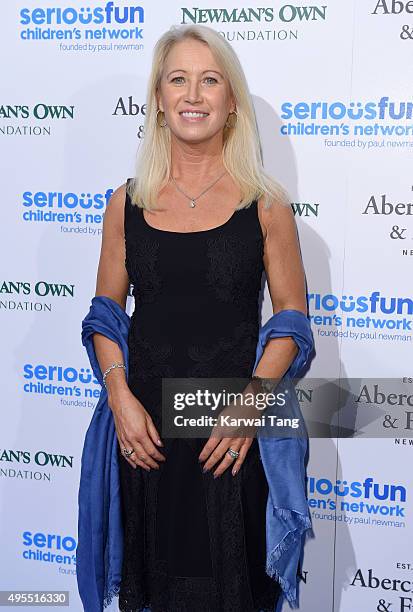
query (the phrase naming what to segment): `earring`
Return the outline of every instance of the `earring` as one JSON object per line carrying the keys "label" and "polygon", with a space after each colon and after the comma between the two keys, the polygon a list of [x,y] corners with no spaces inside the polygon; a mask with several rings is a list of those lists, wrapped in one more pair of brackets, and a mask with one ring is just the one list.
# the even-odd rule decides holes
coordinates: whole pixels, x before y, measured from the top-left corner
{"label": "earring", "polygon": [[161,112],[163,113],[164,112],[159,109],[158,108],[156,115],[156,121],[158,126],[161,127],[166,127],[167,125],[167,124],[164,117],[161,122],[160,124],[158,121],[158,113]]}
{"label": "earring", "polygon": [[[238,119],[238,115],[236,110],[235,110],[231,113],[230,113],[225,124],[225,126],[229,128],[233,128],[236,126]],[[235,124],[233,121],[232,123],[228,121],[228,119],[231,114],[234,114],[236,117]]]}

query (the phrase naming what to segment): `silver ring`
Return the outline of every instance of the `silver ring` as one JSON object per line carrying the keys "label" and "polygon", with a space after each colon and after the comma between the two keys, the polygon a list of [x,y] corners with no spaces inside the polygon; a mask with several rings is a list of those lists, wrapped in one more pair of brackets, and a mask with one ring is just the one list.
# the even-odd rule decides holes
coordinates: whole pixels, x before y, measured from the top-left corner
{"label": "silver ring", "polygon": [[234,459],[238,458],[239,454],[240,454],[239,452],[234,450],[230,448],[227,451],[228,454]]}
{"label": "silver ring", "polygon": [[135,452],[134,449],[129,450],[128,451],[125,447],[122,451],[125,456],[128,457],[129,457]]}

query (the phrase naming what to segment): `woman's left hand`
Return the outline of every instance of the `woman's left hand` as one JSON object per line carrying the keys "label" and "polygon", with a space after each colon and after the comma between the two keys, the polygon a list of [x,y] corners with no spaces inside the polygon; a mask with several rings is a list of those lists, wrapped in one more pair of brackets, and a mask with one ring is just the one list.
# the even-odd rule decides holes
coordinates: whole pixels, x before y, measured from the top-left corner
{"label": "woman's left hand", "polygon": [[[219,460],[220,462],[213,474],[215,478],[221,475],[229,466],[232,466],[232,473],[233,477],[238,472],[242,464],[253,441],[254,437],[223,438],[221,439],[212,433],[211,436],[205,445],[199,457],[200,462],[207,460],[204,466],[204,472],[212,468]],[[240,453],[237,459],[232,458],[228,452],[229,448]]]}
{"label": "woman's left hand", "polygon": [[[255,419],[261,418],[263,412],[250,402],[245,402],[248,393],[256,393],[250,383],[244,388],[241,404],[232,403],[224,407],[219,415],[208,440],[199,456],[199,461],[202,462],[207,459],[204,465],[204,471],[211,469],[220,461],[218,466],[214,473],[214,477],[220,476],[231,464],[234,477],[241,467],[258,429]],[[240,453],[236,460],[227,452],[229,448]],[[229,424],[225,421],[225,417],[229,418]]]}

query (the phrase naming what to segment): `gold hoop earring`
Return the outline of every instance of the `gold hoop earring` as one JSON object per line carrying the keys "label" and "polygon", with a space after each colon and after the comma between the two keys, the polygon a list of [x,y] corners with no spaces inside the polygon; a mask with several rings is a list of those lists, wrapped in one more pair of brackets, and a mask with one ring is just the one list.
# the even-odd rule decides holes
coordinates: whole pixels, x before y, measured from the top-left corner
{"label": "gold hoop earring", "polygon": [[[231,113],[230,113],[225,124],[225,126],[229,128],[233,128],[236,126],[238,119],[238,114],[236,110],[235,110]],[[230,122],[228,120],[231,115],[235,115],[236,117],[235,124],[232,120],[232,122]]]}
{"label": "gold hoop earring", "polygon": [[161,112],[164,114],[160,109],[158,109],[156,115],[156,122],[159,127],[166,127],[167,125],[165,118],[161,121],[161,123],[158,122],[158,113]]}

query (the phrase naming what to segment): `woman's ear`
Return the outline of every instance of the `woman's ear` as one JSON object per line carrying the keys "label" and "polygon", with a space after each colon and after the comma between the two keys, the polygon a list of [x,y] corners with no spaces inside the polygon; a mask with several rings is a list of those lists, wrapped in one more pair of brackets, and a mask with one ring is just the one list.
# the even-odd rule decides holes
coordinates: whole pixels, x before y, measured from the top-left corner
{"label": "woman's ear", "polygon": [[162,112],[164,111],[160,98],[160,94],[158,88],[155,93],[156,103],[156,108],[162,111]]}
{"label": "woman's ear", "polygon": [[237,111],[237,107],[236,100],[231,87],[231,91],[230,98],[231,108],[230,112],[233,113],[231,112]]}

